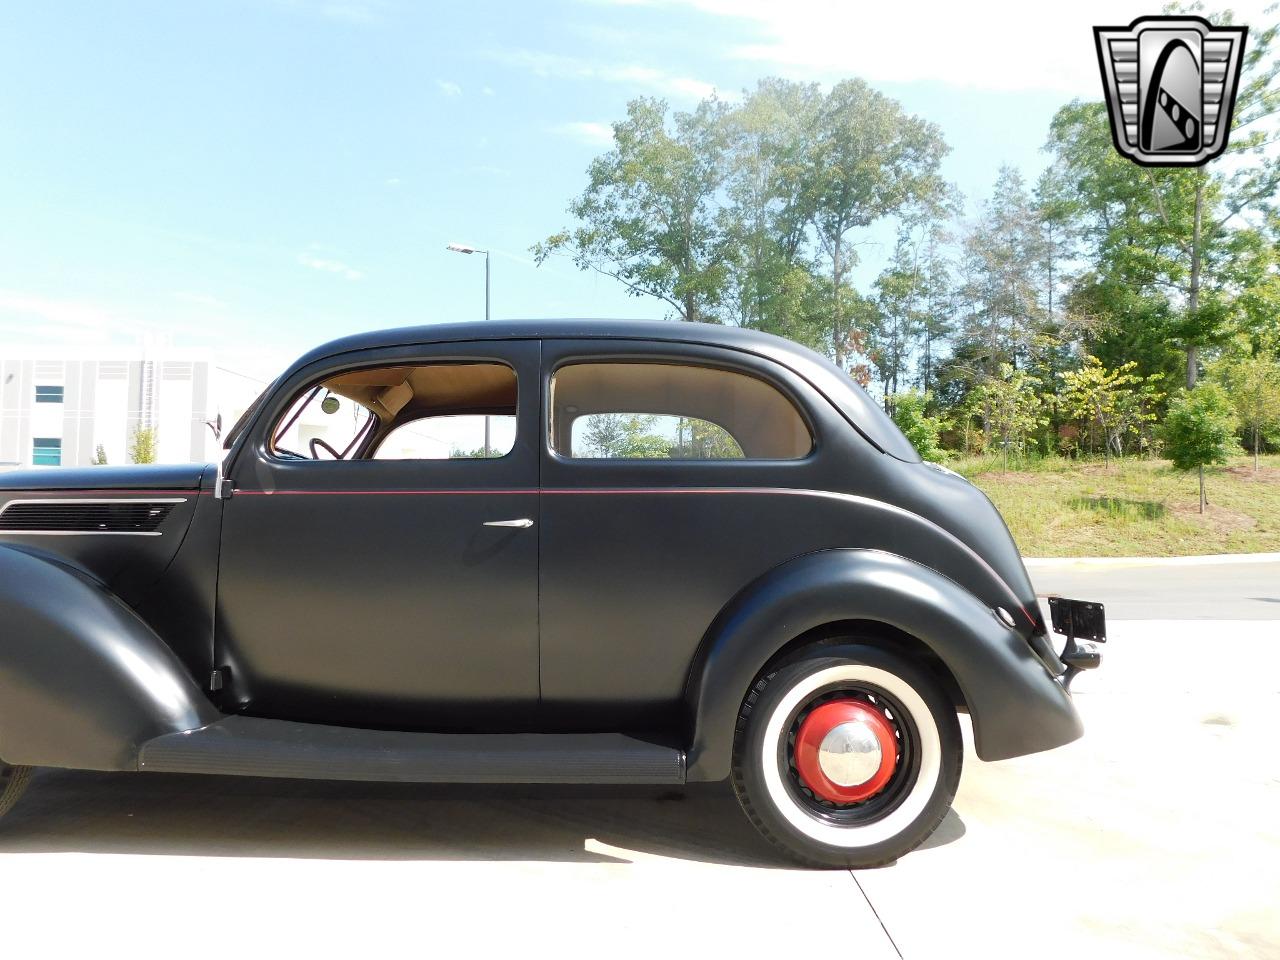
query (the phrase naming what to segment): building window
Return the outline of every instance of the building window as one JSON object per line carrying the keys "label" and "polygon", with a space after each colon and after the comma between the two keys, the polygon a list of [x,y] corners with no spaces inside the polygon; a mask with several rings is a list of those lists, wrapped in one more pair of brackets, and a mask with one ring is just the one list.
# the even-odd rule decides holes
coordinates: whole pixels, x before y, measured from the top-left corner
{"label": "building window", "polygon": [[32,464],[40,466],[60,466],[62,461],[62,444],[60,438],[34,438]]}
{"label": "building window", "polygon": [[64,387],[60,385],[37,385],[35,388],[35,403],[55,403],[60,404],[64,402]]}

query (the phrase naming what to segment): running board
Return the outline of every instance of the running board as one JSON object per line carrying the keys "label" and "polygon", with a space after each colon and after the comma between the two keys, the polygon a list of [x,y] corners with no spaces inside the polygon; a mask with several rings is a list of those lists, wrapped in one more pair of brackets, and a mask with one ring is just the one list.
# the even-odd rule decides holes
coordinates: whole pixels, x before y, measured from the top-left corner
{"label": "running board", "polygon": [[679,784],[685,781],[685,754],[681,751],[618,734],[442,734],[357,729],[231,715],[208,726],[188,732],[163,735],[141,745],[137,769],[145,771],[287,778],[403,782],[507,783],[604,783]]}

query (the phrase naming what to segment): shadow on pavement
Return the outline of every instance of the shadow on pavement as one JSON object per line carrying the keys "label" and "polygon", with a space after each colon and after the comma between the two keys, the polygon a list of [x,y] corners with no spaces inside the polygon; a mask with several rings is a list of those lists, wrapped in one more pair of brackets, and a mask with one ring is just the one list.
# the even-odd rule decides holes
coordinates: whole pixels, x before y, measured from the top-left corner
{"label": "shadow on pavement", "polygon": [[[0,822],[0,853],[75,852],[145,855],[367,860],[627,862],[652,856],[747,867],[792,868],[750,825],[726,784],[692,785],[682,788],[545,786],[530,787],[359,783],[41,770],[16,808]],[[964,835],[965,826],[953,809],[923,847],[946,845]]]}

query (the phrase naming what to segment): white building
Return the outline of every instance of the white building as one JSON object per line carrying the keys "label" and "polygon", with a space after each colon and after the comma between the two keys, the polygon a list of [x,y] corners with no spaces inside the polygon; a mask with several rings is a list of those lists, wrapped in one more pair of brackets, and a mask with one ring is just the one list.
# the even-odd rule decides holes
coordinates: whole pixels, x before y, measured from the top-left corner
{"label": "white building", "polygon": [[130,350],[73,353],[64,349],[21,352],[0,347],[0,464],[11,466],[79,466],[93,463],[100,446],[109,464],[128,464],[130,442],[137,429],[153,428],[156,436],[156,461],[163,462],[207,461],[217,458],[217,444],[206,421],[213,418],[211,366],[206,358],[173,352]]}

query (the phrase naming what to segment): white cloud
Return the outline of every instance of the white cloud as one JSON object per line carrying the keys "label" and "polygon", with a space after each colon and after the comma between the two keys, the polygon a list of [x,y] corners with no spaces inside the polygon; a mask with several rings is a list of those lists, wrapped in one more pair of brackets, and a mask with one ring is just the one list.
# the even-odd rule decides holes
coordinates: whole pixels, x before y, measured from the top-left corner
{"label": "white cloud", "polygon": [[392,187],[399,187],[402,181],[399,177],[390,177],[385,180],[385,185]]}
{"label": "white cloud", "polygon": [[[57,299],[13,290],[0,290],[0,316],[8,319],[11,324],[25,324],[43,328],[47,325],[63,329],[72,329],[81,334],[103,334],[122,325],[122,321],[98,305],[70,300]],[[44,332],[40,329],[31,332]]]}
{"label": "white cloud", "polygon": [[139,318],[137,310],[125,311],[91,302],[0,288],[0,335],[10,347],[25,343],[55,343],[68,345],[104,344],[116,342],[139,342],[165,340],[175,334],[190,337],[208,332],[207,323],[201,319],[176,317],[171,305],[160,312],[163,319],[149,320]]}
{"label": "white cloud", "polygon": [[593,80],[615,83],[646,90],[679,100],[697,100],[715,93],[715,87],[710,83],[691,77],[673,74],[663,70],[638,64],[612,64],[530,50],[500,50],[489,53],[490,58],[511,66],[527,70],[537,76],[562,79]]}
{"label": "white cloud", "polygon": [[447,97],[458,97],[462,95],[463,91],[461,86],[454,82],[445,80],[437,80],[437,86],[442,94]]}
{"label": "white cloud", "polygon": [[596,147],[613,145],[613,130],[611,124],[593,121],[574,121],[559,124],[550,128],[550,132],[561,134],[586,145]]}
{"label": "white cloud", "polygon": [[482,87],[481,91],[484,96],[491,97],[495,95],[495,92],[493,88],[487,85]]}
{"label": "white cloud", "polygon": [[364,278],[364,273],[340,260],[320,257],[305,252],[299,254],[297,258],[299,264],[320,272],[330,273],[340,276],[349,281],[357,281]]}
{"label": "white cloud", "polygon": [[[934,0],[900,0],[892,4],[851,2],[844,0],[612,0],[596,0],[618,5],[680,6],[738,22],[758,37],[732,48],[729,55],[792,76],[826,80],[858,75],[874,82],[932,81],[991,90],[1046,90],[1081,96],[1101,96],[1092,26],[1128,23],[1137,17],[1159,13],[1160,4],[1141,0],[1080,0],[1070,4],[1041,4],[1018,0],[993,0],[976,10],[975,5]],[[1261,13],[1270,0],[1242,0],[1231,4],[1238,23],[1260,26],[1273,20]]]}

